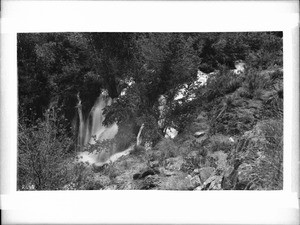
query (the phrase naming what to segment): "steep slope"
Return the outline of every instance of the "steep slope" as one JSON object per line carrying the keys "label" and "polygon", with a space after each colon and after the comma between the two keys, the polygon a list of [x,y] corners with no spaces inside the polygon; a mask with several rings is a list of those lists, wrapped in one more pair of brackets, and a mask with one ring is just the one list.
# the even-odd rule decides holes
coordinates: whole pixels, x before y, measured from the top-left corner
{"label": "steep slope", "polygon": [[[141,146],[137,146],[128,154],[109,164],[103,166],[92,172],[94,179],[89,185],[88,189],[135,189],[178,190],[223,190],[240,189],[261,190],[282,189],[283,179],[282,171],[283,151],[283,122],[282,118],[283,102],[283,92],[282,88],[283,74],[281,68],[272,68],[264,71],[247,71],[239,77],[228,76],[228,79],[218,91],[227,94],[217,96],[210,101],[206,100],[206,107],[200,105],[194,113],[194,118],[175,139],[163,138],[151,149],[147,150]],[[201,91],[206,94],[211,90],[210,83]]]}

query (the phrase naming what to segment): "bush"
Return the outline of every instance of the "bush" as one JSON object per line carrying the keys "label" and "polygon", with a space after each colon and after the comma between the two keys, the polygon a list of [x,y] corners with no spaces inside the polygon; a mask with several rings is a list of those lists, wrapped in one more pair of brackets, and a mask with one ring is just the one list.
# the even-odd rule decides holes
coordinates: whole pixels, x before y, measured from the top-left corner
{"label": "bush", "polygon": [[128,121],[127,124],[125,123],[118,124],[119,130],[118,128],[118,132],[116,135],[114,139],[116,144],[116,152],[122,151],[128,148],[132,143],[136,141],[136,136],[134,133],[133,124]]}
{"label": "bush", "polygon": [[215,136],[211,136],[209,140],[210,142],[209,147],[211,152],[222,151],[226,153],[230,152],[233,149],[234,143],[230,141],[228,136],[220,135],[213,135]]}
{"label": "bush", "polygon": [[236,90],[242,85],[243,79],[242,77],[238,76],[230,71],[226,70],[222,71],[215,77],[208,79],[207,85],[203,95],[201,98],[203,97],[209,102],[217,98],[225,95],[226,94],[232,93]]}
{"label": "bush", "polygon": [[130,153],[132,155],[138,156],[139,155],[144,154],[146,150],[145,151],[145,147],[141,146],[139,146],[135,145],[134,148]]}
{"label": "bush", "polygon": [[262,77],[259,76],[259,75],[257,70],[255,70],[251,69],[247,71],[245,75],[245,80],[243,84],[243,86],[247,89],[249,93],[254,93],[255,90],[261,88],[262,85],[264,85],[264,81],[263,83],[261,79]]}
{"label": "bush", "polygon": [[235,92],[236,97],[245,98],[252,98],[252,94],[244,87],[239,87],[241,88],[237,89],[236,94]]}
{"label": "bush", "polygon": [[242,161],[244,166],[240,168],[240,172],[243,179],[243,183],[246,183],[246,187],[251,187],[255,189],[270,190],[281,190],[283,187],[283,120],[266,120],[257,124],[257,125],[251,132],[247,132],[243,137],[241,147],[238,151],[239,157]]}
{"label": "bush", "polygon": [[259,38],[255,39],[255,38],[251,40],[253,43],[256,42],[255,45],[259,44],[260,48],[259,49],[250,51],[246,58],[248,64],[255,68],[267,69],[269,67],[274,65],[283,66],[283,39],[275,35],[271,35],[266,33],[262,33]]}
{"label": "bush", "polygon": [[261,112],[263,116],[263,118],[267,119],[268,118],[275,118],[282,119],[283,117],[283,99],[279,97],[278,93],[274,91],[270,93],[270,95],[262,102],[264,102],[263,107]]}
{"label": "bush", "polygon": [[179,149],[172,139],[168,139],[164,138],[155,146],[156,149],[162,153],[161,158],[158,160],[162,160],[168,158],[175,157],[179,155]]}
{"label": "bush", "polygon": [[115,153],[116,149],[115,139],[105,139],[103,140],[95,140],[95,144],[90,144],[85,147],[84,150],[94,154],[98,153],[99,155],[98,157],[99,161],[103,162],[107,160],[109,157]]}
{"label": "bush", "polygon": [[277,70],[270,74],[270,78],[273,80],[279,79],[283,79],[283,71],[279,69],[277,69]]}
{"label": "bush", "polygon": [[18,126],[18,180],[18,190],[24,190],[30,184],[34,186],[34,189],[41,190],[49,190],[60,189],[65,182],[65,160],[70,155],[66,153],[68,148],[72,144],[72,140],[66,136],[64,127],[61,126],[60,120],[62,119],[57,116],[55,108],[53,108],[45,113],[45,120],[38,120],[36,124],[26,125],[20,119]]}
{"label": "bush", "polygon": [[89,164],[81,162],[79,163],[71,162],[68,166],[64,167],[66,169],[65,176],[65,182],[66,184],[60,189],[67,190],[96,190],[103,189],[103,183],[98,180],[95,179],[94,172],[92,171],[92,167],[86,166]]}
{"label": "bush", "polygon": [[236,135],[240,135],[247,131],[251,130],[256,123],[260,115],[260,111],[262,107],[259,101],[252,100],[248,100],[232,95],[232,98],[224,98],[222,102],[218,104],[210,111],[210,115],[211,119],[210,124],[211,128],[210,131],[212,134],[219,133],[224,135],[228,135],[232,136]]}
{"label": "bush", "polygon": [[268,71],[263,72],[253,68],[252,68],[248,70],[247,71],[245,75],[245,79],[243,83],[243,87],[251,94],[252,94],[251,98],[255,98],[256,97],[255,93],[258,91],[259,92],[271,89],[273,84],[273,79],[268,75]]}

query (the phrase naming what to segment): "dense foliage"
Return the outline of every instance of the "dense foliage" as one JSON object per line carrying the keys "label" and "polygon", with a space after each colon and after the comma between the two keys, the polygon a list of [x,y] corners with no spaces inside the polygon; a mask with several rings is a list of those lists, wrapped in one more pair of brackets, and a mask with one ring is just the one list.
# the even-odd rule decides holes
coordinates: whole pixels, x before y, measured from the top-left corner
{"label": "dense foliage", "polygon": [[[44,33],[18,34],[18,90],[19,102],[18,169],[18,189],[26,189],[27,184],[34,184],[37,189],[57,189],[67,182],[66,174],[62,172],[63,162],[75,151],[78,128],[78,117],[76,109],[77,94],[80,93],[84,118],[88,117],[89,113],[101,91],[105,88],[114,100],[112,105],[106,107],[104,113],[106,117],[104,124],[108,125],[117,122],[120,128],[116,138],[119,151],[125,148],[135,139],[141,123],[145,125],[143,133],[143,143],[152,142],[166,156],[171,157],[177,154],[188,154],[179,137],[179,143],[166,142],[162,141],[164,127],[170,126],[175,127],[183,139],[192,128],[200,113],[206,113],[208,122],[210,142],[197,147],[201,149],[200,159],[206,156],[203,152],[210,151],[216,152],[222,145],[227,153],[237,148],[235,145],[213,140],[224,140],[212,137],[218,135],[222,137],[231,136],[238,139],[253,129],[261,128],[265,132],[273,135],[268,127],[275,127],[276,141],[270,140],[266,143],[266,158],[279,168],[283,155],[276,155],[276,160],[268,153],[274,144],[281,147],[277,152],[282,152],[282,145],[278,139],[283,138],[277,125],[282,122],[283,91],[282,87],[283,79],[282,67],[283,61],[282,32],[246,32],[244,33]],[[199,69],[205,73],[216,72],[210,78],[206,86],[200,86],[194,89],[195,98],[191,101],[185,96],[179,103],[173,100],[179,89],[195,81]],[[167,112],[163,128],[158,126],[159,114],[158,107],[160,95],[165,95]],[[245,60],[247,67],[245,73],[239,76],[232,72],[235,60]],[[261,180],[276,176],[271,173],[258,178],[262,188],[276,189],[281,179],[275,184],[264,184]],[[214,164],[193,159],[192,167]],[[264,165],[251,173],[262,173],[263,168],[272,168]],[[236,156],[229,155],[234,162]],[[126,87],[126,94],[120,94]],[[242,159],[248,162],[248,155]],[[134,81],[130,86],[128,80]],[[244,152],[248,152],[245,146]]]}

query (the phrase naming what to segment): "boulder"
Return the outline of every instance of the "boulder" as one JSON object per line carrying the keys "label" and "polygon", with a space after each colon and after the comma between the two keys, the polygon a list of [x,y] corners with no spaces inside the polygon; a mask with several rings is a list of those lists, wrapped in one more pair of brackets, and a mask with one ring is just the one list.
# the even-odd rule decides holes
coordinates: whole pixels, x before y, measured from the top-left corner
{"label": "boulder", "polygon": [[98,173],[102,171],[103,171],[103,170],[107,164],[106,164],[102,162],[98,162],[93,164],[92,165],[93,171],[96,173]]}
{"label": "boulder", "polygon": [[174,139],[178,134],[178,132],[175,128],[171,127],[167,127],[165,130],[165,138],[169,138]]}
{"label": "boulder", "polygon": [[195,168],[197,169],[194,169],[193,173],[195,174],[199,174],[200,173],[200,169],[199,168]]}
{"label": "boulder", "polygon": [[166,159],[165,162],[165,168],[171,170],[175,170],[179,171],[184,163],[185,162],[183,158],[184,157],[179,156],[178,157],[174,157]]}
{"label": "boulder", "polygon": [[140,178],[144,178],[150,175],[154,175],[158,172],[150,168],[142,172]]}
{"label": "boulder", "polygon": [[157,168],[159,165],[159,161],[157,160],[153,161],[151,161],[149,162],[149,166],[152,168]]}
{"label": "boulder", "polygon": [[204,183],[208,178],[214,174],[215,170],[215,168],[211,167],[204,167],[200,169],[199,170],[199,176],[201,183]]}
{"label": "boulder", "polygon": [[222,188],[222,182],[223,176],[219,176],[221,175],[217,176],[214,176],[215,180],[214,178],[213,181],[210,183],[209,190],[221,190]]}
{"label": "boulder", "polygon": [[191,183],[191,177],[186,173],[180,172],[182,171],[174,171],[172,172],[176,174],[171,175],[173,176],[168,176],[162,177],[160,178],[159,187],[160,190],[192,190],[194,189]]}
{"label": "boulder", "polygon": [[139,179],[143,179],[148,176],[150,175],[154,175],[160,173],[158,170],[150,168],[147,168],[133,175],[133,179],[135,180]]}
{"label": "boulder", "polygon": [[191,182],[191,184],[194,188],[202,184],[200,179],[199,176],[195,175],[197,176],[191,176],[190,180]]}
{"label": "boulder", "polygon": [[206,133],[205,131],[198,131],[194,133],[194,136],[197,138],[204,136]]}
{"label": "boulder", "polygon": [[115,184],[111,184],[113,185],[110,185],[104,188],[104,190],[117,190],[118,188],[119,187]]}
{"label": "boulder", "polygon": [[159,179],[158,175],[150,175],[145,178],[145,179],[140,181],[137,187],[140,190],[145,190],[156,189],[156,187],[157,187],[159,183]]}
{"label": "boulder", "polygon": [[221,186],[223,177],[224,176],[214,175],[210,177],[202,184],[203,185],[197,187],[195,190],[221,190]]}
{"label": "boulder", "polygon": [[140,173],[137,173],[133,175],[133,180],[135,180],[140,179],[141,175]]}
{"label": "boulder", "polygon": [[224,151],[216,151],[216,152],[209,154],[214,160],[215,163],[217,168],[222,169],[223,171],[227,169],[229,166],[227,159],[228,155],[229,154],[222,152]]}

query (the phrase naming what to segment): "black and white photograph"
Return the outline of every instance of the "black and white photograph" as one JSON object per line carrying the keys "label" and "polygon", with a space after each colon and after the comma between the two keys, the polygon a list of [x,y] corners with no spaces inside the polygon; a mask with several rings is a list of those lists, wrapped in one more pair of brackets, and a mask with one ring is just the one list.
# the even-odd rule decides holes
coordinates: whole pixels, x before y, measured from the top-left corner
{"label": "black and white photograph", "polygon": [[2,0],[1,6],[0,147],[0,199],[2,224],[279,224],[299,224],[299,26],[299,1],[155,1],[9,0]]}
{"label": "black and white photograph", "polygon": [[217,190],[283,190],[283,32],[225,32],[223,33],[19,33],[17,37],[18,79],[18,156],[17,187],[19,191],[32,190],[189,190],[194,191]]}

